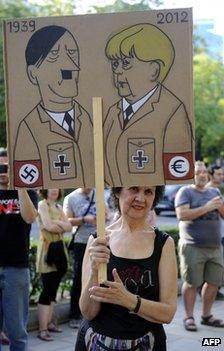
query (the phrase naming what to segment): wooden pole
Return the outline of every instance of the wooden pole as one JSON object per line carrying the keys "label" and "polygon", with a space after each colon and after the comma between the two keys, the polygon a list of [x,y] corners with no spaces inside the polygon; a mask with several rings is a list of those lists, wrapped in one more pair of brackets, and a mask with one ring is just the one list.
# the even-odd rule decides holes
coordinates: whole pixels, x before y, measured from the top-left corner
{"label": "wooden pole", "polygon": [[[96,199],[97,223],[97,236],[104,238],[105,236],[105,212],[104,189],[104,166],[103,143],[103,125],[102,102],[102,97],[93,97],[93,123],[94,145],[94,155],[95,177]],[[101,264],[99,267],[98,281],[101,283],[107,278],[107,268],[106,264]]]}

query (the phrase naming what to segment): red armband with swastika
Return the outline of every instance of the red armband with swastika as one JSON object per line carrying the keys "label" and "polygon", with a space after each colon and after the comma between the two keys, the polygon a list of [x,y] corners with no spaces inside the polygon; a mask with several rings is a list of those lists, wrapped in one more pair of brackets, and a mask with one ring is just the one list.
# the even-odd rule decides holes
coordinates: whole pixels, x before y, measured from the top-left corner
{"label": "red armband with swastika", "polygon": [[40,160],[28,160],[24,161],[14,161],[14,186],[17,187],[23,187],[32,188],[44,186],[43,185],[42,165]]}

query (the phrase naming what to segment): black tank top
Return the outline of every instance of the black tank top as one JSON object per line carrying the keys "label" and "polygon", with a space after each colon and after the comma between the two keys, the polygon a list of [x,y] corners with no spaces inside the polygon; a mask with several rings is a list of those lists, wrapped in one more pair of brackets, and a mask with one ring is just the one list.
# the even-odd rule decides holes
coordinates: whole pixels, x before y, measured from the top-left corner
{"label": "black tank top", "polygon": [[[155,234],[154,249],[152,254],[150,257],[141,259],[132,259],[117,257],[111,253],[110,261],[107,267],[107,279],[113,281],[112,271],[115,267],[123,283],[129,291],[142,297],[149,300],[159,301],[159,283],[158,268],[163,246],[168,238],[168,234],[162,232],[155,228]],[[114,338],[127,339],[136,339],[144,335],[150,331],[152,331],[156,339],[163,337],[165,340],[165,335],[162,324],[152,323],[134,314],[130,314],[128,310],[122,306],[104,303],[103,302],[99,313],[90,323],[94,331],[101,334]]]}

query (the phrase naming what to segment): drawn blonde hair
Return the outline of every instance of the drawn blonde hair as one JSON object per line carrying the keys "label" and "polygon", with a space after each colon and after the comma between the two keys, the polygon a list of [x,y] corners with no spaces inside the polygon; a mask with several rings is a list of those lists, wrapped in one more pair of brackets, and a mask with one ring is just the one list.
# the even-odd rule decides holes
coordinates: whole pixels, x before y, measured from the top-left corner
{"label": "drawn blonde hair", "polygon": [[161,30],[157,27],[151,24],[137,24],[127,28],[114,34],[108,41],[105,49],[105,53],[108,59],[112,60],[121,58],[125,56],[127,57],[131,57],[135,56],[139,60],[144,62],[155,61],[159,64],[160,68],[160,73],[158,79],[159,82],[162,82],[166,77],[174,61],[175,53],[173,45],[171,41],[167,35]]}

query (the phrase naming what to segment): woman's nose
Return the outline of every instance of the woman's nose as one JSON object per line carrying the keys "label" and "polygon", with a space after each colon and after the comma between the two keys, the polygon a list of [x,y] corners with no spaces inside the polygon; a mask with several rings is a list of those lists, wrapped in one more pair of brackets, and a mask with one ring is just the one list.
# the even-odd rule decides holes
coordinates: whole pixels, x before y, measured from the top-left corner
{"label": "woman's nose", "polygon": [[143,202],[145,201],[145,196],[144,192],[140,191],[136,194],[135,199],[136,201]]}

